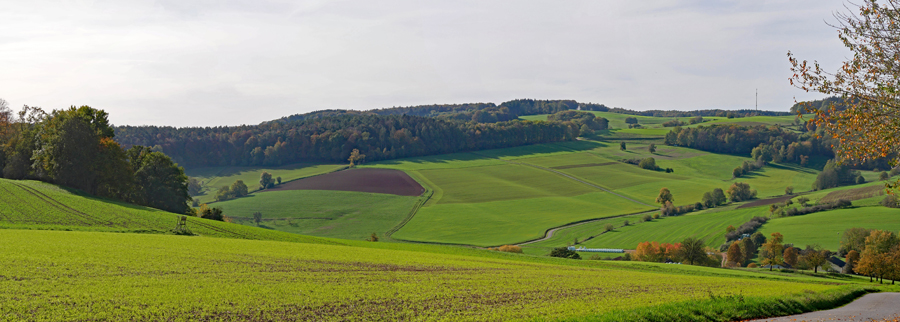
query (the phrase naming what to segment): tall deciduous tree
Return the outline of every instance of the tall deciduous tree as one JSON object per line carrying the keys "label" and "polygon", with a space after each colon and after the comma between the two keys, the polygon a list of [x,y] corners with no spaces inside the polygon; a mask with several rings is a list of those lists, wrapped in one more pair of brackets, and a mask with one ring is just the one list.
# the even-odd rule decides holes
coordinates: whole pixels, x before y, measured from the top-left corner
{"label": "tall deciduous tree", "polygon": [[688,237],[681,243],[680,250],[682,259],[692,265],[702,263],[706,259],[707,255],[705,248],[704,240],[694,238],[692,237]]}
{"label": "tall deciduous tree", "polygon": [[668,188],[662,188],[659,193],[658,197],[656,199],[656,203],[658,203],[664,205],[668,202],[674,203],[674,197],[671,192]]}
{"label": "tall deciduous tree", "polygon": [[856,13],[838,13],[834,16],[840,21],[835,25],[840,39],[853,53],[836,73],[825,72],[816,61],[812,65],[805,61],[800,61],[788,51],[788,57],[792,65],[791,84],[805,91],[814,91],[843,98],[841,106],[834,105],[826,109],[815,109],[815,124],[839,142],[836,150],[843,160],[865,160],[894,155],[894,166],[898,161],[896,153],[900,147],[900,0],[864,0],[858,5]]}
{"label": "tall deciduous tree", "polygon": [[188,203],[192,198],[188,195],[187,183],[188,179],[182,168],[173,162],[171,158],[160,152],[152,152],[146,147],[133,147],[126,152],[134,170],[134,177],[138,192],[137,203],[156,208],[176,213],[185,213],[189,210]]}
{"label": "tall deciduous tree", "polygon": [[738,242],[733,242],[729,247],[726,254],[727,256],[727,261],[733,265],[737,266],[741,266],[744,261],[744,256],[741,250],[741,248]]}
{"label": "tall deciduous tree", "polygon": [[775,265],[779,265],[783,263],[783,247],[782,243],[783,241],[783,237],[780,233],[776,232],[771,234],[771,237],[763,246],[766,251],[765,256],[762,261],[762,265],[770,265],[770,272]]}
{"label": "tall deciduous tree", "polygon": [[799,259],[799,253],[797,248],[795,247],[789,247],[784,250],[783,256],[784,262],[792,267],[796,267],[798,265]]}

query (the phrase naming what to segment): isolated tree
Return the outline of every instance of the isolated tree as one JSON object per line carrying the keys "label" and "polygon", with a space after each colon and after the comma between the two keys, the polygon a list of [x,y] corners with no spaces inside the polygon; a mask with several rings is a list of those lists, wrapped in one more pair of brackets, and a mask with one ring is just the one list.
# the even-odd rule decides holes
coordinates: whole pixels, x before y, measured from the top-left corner
{"label": "isolated tree", "polygon": [[741,250],[741,248],[738,242],[733,242],[728,248],[726,253],[727,261],[733,263],[734,266],[741,266],[744,261],[744,256]]}
{"label": "isolated tree", "polygon": [[784,262],[785,263],[795,268],[798,264],[799,260],[799,252],[797,248],[795,247],[789,247],[784,250],[783,256]]}
{"label": "isolated tree", "polygon": [[882,171],[879,175],[879,180],[884,181],[889,179],[890,177],[890,176],[887,171]]}
{"label": "isolated tree", "polygon": [[625,119],[625,123],[630,124],[638,124],[638,119],[635,117],[626,117]]}
{"label": "isolated tree", "polygon": [[742,182],[736,182],[729,187],[727,191],[726,191],[730,198],[733,202],[737,202],[744,201],[756,198],[757,193],[756,190],[750,188],[749,184]]}
{"label": "isolated tree", "polygon": [[367,240],[367,241],[374,242],[378,242],[379,240],[379,238],[375,232],[373,232]]}
{"label": "isolated tree", "polygon": [[199,180],[195,178],[189,178],[188,185],[188,192],[191,197],[199,195],[202,189],[202,186]]}
{"label": "isolated tree", "polygon": [[276,179],[278,185],[279,183],[279,186],[282,182],[282,177],[278,176]]}
{"label": "isolated tree", "polygon": [[125,152],[134,172],[134,180],[138,190],[134,199],[135,203],[175,213],[185,213],[189,210],[188,203],[192,199],[188,193],[187,183],[188,179],[183,169],[173,162],[171,158],[160,152],[150,152],[146,147],[135,146]]}
{"label": "isolated tree", "polygon": [[785,188],[785,194],[788,195],[793,195],[794,189],[794,187],[793,186],[789,186]]}
{"label": "isolated tree", "polygon": [[726,229],[726,233],[730,233],[731,232],[736,231],[736,229],[733,225],[729,225]]}
{"label": "isolated tree", "polygon": [[712,192],[712,197],[713,197],[715,201],[717,206],[720,205],[724,205],[727,201],[726,195],[725,194],[723,190],[719,188],[715,188]]}
{"label": "isolated tree", "polygon": [[271,174],[267,172],[263,172],[260,176],[260,182],[259,180],[260,188],[261,189],[266,189],[271,188],[274,184],[272,179],[273,179]]}
{"label": "isolated tree", "polygon": [[243,181],[244,180],[237,180],[231,185],[230,189],[231,193],[236,197],[241,197],[246,196],[249,194],[249,190],[247,186]]}
{"label": "isolated tree", "polygon": [[624,142],[620,142],[620,150],[625,151],[626,149],[626,143]]}
{"label": "isolated tree", "polygon": [[681,252],[680,254],[682,258],[690,264],[693,265],[696,263],[702,263],[706,259],[707,255],[705,248],[705,245],[703,240],[691,237],[687,237],[681,244],[680,248]]}
{"label": "isolated tree", "polygon": [[805,197],[801,197],[797,199],[797,202],[803,206],[806,207],[808,206],[809,199]]}
{"label": "isolated tree", "polygon": [[231,199],[232,199],[236,196],[232,193],[230,186],[226,185],[218,189],[218,190],[215,197],[216,201],[223,201]]}
{"label": "isolated tree", "polygon": [[614,225],[612,224],[606,224],[604,228],[606,232],[608,232],[614,230]]}
{"label": "isolated tree", "polygon": [[701,202],[702,205],[707,208],[712,208],[716,206],[717,206],[715,198],[714,198],[710,192],[705,192],[702,197]]}
{"label": "isolated tree", "polygon": [[674,198],[672,194],[669,189],[664,187],[660,191],[659,195],[656,199],[656,203],[662,204],[663,205],[667,202],[674,203]]}
{"label": "isolated tree", "polygon": [[353,167],[358,163],[365,158],[366,154],[360,154],[359,150],[357,149],[353,149],[348,159],[350,162],[350,167]]}
{"label": "isolated tree", "polygon": [[817,62],[810,64],[806,61],[800,61],[788,52],[793,75],[790,79],[791,84],[803,90],[842,97],[842,104],[810,111],[816,113],[815,124],[832,138],[838,141],[836,152],[841,159],[862,161],[894,155],[893,164],[897,165],[897,151],[900,146],[900,79],[900,36],[900,0],[861,0],[856,8],[858,12],[834,14],[839,22],[834,26],[838,31],[838,36],[845,46],[853,52],[835,73],[824,72]]}
{"label": "isolated tree", "polygon": [[648,151],[651,153],[655,153],[656,151],[656,145],[652,143],[648,146]]}
{"label": "isolated tree", "polygon": [[807,245],[807,249],[802,252],[802,260],[811,268],[817,273],[818,268],[827,263],[827,257],[823,249],[817,245]]}
{"label": "isolated tree", "polygon": [[783,238],[781,234],[777,232],[771,234],[771,238],[762,246],[766,250],[765,255],[762,261],[762,265],[769,265],[771,270],[775,265],[779,265],[783,263],[783,246],[782,244]]}
{"label": "isolated tree", "polygon": [[262,213],[257,211],[252,214],[253,218],[253,220],[257,226],[259,226],[262,220]]}
{"label": "isolated tree", "polygon": [[740,167],[736,167],[733,171],[733,178],[737,178],[742,176],[744,173],[743,169]]}

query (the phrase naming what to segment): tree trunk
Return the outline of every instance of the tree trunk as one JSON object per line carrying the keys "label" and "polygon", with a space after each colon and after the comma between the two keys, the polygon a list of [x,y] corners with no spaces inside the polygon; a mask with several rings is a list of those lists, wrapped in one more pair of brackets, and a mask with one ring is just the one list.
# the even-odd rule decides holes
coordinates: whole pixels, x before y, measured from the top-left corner
{"label": "tree trunk", "polygon": [[817,270],[818,266],[814,267],[814,273],[817,273]]}

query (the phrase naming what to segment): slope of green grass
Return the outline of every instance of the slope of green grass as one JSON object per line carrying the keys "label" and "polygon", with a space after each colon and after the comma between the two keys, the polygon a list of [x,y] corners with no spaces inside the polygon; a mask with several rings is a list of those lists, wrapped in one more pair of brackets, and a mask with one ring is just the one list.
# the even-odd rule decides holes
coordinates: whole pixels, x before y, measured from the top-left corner
{"label": "slope of green grass", "polygon": [[729,224],[737,227],[755,216],[768,216],[768,207],[753,207],[755,208],[736,209],[732,210],[727,208],[712,209],[704,211],[681,216],[660,218],[649,222],[642,222],[626,227],[617,228],[611,232],[605,233],[580,245],[590,248],[612,248],[635,249],[638,243],[649,241],[654,241],[670,243],[680,242],[687,237],[693,237],[703,239],[708,246],[717,247],[725,242],[724,235]]}
{"label": "slope of green grass", "polygon": [[264,171],[272,174],[273,178],[282,177],[282,182],[292,181],[298,179],[331,172],[346,168],[347,165],[327,164],[317,164],[299,163],[276,167],[238,167],[234,166],[224,167],[206,167],[186,169],[186,175],[199,179],[203,184],[203,190],[201,194],[194,197],[200,203],[207,203],[215,201],[215,196],[219,189],[224,186],[229,186],[238,180],[243,180],[251,192],[259,190],[259,184],[260,176]]}
{"label": "slope of green grass", "polygon": [[[25,229],[44,229],[123,232],[168,233],[175,228],[179,215],[159,210],[106,199],[79,194],[57,186],[35,181],[17,181],[0,179],[0,228]],[[311,242],[323,242],[315,238],[193,217],[187,217],[187,226],[193,233],[205,236],[254,239]]]}
{"label": "slope of green grass", "polygon": [[216,207],[221,207],[226,215],[233,219],[235,223],[256,226],[252,215],[255,211],[263,214],[263,220],[260,226],[265,228],[306,235],[362,240],[369,237],[374,231],[379,237],[404,220],[420,198],[385,194],[357,192],[309,190],[293,190],[291,191],[268,191],[253,194],[247,197],[216,203]]}
{"label": "slope of green grass", "polygon": [[784,237],[785,243],[792,243],[799,247],[816,244],[833,251],[839,250],[841,237],[844,231],[849,228],[858,227],[873,229],[887,230],[895,232],[900,231],[900,209],[890,208],[879,206],[869,206],[853,208],[832,210],[799,216],[779,218],[772,219],[759,230],[767,236],[775,232],[781,233]]}
{"label": "slope of green grass", "polygon": [[[542,259],[545,263],[386,249],[196,237],[75,232],[3,230],[0,235],[0,271],[4,271],[0,284],[0,311],[6,319],[15,320],[319,320],[441,320],[468,321],[571,318],[649,307],[667,303],[686,303],[717,296],[738,294],[751,300],[768,299],[760,305],[774,304],[777,298],[813,292],[833,292],[845,286],[809,282],[803,278],[769,277],[759,274],[729,270],[631,264],[625,267],[596,262]],[[497,254],[511,258],[529,257]],[[387,247],[408,247],[396,243]],[[655,269],[673,273],[648,272]]]}
{"label": "slope of green grass", "polygon": [[395,239],[486,246],[491,246],[515,243],[542,237],[545,229],[587,219],[599,218],[642,211],[649,208],[612,195],[604,192],[594,192],[573,197],[546,197],[473,203],[438,204],[421,208],[411,221],[393,235]]}

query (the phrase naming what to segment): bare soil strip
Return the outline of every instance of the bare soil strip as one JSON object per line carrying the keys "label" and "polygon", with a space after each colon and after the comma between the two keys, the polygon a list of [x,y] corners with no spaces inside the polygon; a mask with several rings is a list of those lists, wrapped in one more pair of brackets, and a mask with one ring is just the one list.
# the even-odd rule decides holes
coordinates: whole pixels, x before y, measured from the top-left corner
{"label": "bare soil strip", "polygon": [[900,316],[900,293],[873,293],[868,294],[845,306],[835,309],[808,313],[797,315],[773,318],[754,320],[755,321],[787,322],[814,321],[896,321]]}
{"label": "bare soil strip", "polygon": [[408,196],[420,196],[425,190],[422,186],[403,171],[391,169],[382,169],[366,168],[364,169],[349,169],[288,182],[266,191],[307,190],[326,190],[380,193]]}

